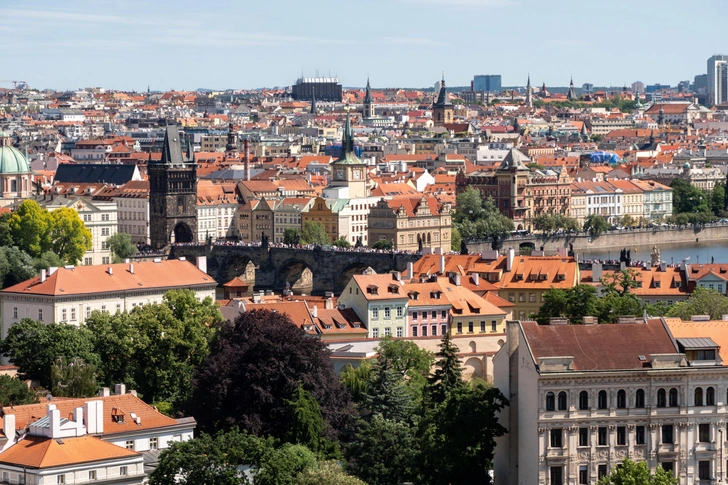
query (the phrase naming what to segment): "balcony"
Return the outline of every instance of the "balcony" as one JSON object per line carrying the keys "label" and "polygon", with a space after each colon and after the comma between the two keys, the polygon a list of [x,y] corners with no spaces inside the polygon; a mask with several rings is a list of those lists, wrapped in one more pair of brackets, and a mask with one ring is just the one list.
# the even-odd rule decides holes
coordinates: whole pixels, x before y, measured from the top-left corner
{"label": "balcony", "polygon": [[569,456],[568,450],[565,448],[551,448],[549,447],[546,451],[546,458],[565,458]]}

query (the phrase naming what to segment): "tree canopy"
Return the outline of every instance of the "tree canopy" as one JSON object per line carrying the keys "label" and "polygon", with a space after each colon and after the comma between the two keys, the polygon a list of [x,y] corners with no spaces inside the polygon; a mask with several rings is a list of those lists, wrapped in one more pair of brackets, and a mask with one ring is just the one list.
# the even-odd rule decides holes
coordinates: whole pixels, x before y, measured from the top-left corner
{"label": "tree canopy", "polygon": [[37,395],[22,381],[19,378],[6,375],[0,375],[0,407],[10,406],[15,405],[32,404],[37,402]]}
{"label": "tree canopy", "polygon": [[393,246],[391,240],[381,239],[377,241],[372,245],[373,250],[374,249],[383,250],[391,250]]}
{"label": "tree canopy", "polygon": [[625,458],[619,466],[613,468],[611,474],[601,478],[598,482],[598,485],[677,485],[679,482],[677,478],[673,476],[672,472],[667,472],[659,465],[655,473],[651,474],[649,466],[646,462],[635,462],[629,459]]}
{"label": "tree canopy", "polygon": [[325,227],[320,222],[312,221],[308,221],[304,224],[300,239],[300,244],[309,244],[322,246],[330,244],[331,240],[326,232]]}
{"label": "tree canopy", "polygon": [[110,249],[113,256],[113,262],[118,263],[123,262],[124,259],[130,258],[138,252],[137,246],[132,243],[131,237],[129,234],[122,232],[118,232],[107,238],[106,242],[109,249]]}
{"label": "tree canopy", "polygon": [[472,187],[468,187],[457,196],[457,209],[453,219],[453,226],[463,239],[477,239],[494,240],[507,238],[514,229],[514,222],[500,212],[491,198],[482,199],[480,192]]}
{"label": "tree canopy", "polygon": [[667,316],[680,318],[684,320],[689,321],[693,315],[710,315],[710,319],[721,320],[722,316],[728,314],[728,297],[715,290],[701,287],[697,287],[691,294],[687,301],[677,303],[671,306],[667,312]]}
{"label": "tree canopy", "polygon": [[583,225],[583,229],[585,232],[589,232],[594,236],[598,236],[607,230],[609,226],[607,219],[603,216],[596,214],[591,214],[586,217]]}

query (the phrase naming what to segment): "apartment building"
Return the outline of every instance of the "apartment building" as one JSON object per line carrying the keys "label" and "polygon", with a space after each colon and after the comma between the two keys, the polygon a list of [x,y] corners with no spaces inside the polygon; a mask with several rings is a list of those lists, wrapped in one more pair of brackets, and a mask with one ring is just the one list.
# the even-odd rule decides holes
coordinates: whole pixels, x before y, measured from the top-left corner
{"label": "apartment building", "polygon": [[338,300],[339,308],[352,308],[367,329],[369,338],[377,338],[386,336],[401,337],[407,337],[407,318],[409,297],[407,293],[408,289],[399,272],[389,274],[374,274],[354,275],[344,289]]}

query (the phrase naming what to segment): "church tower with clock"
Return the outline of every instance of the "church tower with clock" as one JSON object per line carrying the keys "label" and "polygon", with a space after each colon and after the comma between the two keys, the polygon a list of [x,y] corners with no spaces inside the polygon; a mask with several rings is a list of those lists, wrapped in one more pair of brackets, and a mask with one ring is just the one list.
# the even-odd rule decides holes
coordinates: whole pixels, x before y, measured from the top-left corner
{"label": "church tower with clock", "polygon": [[350,199],[368,197],[367,182],[367,175],[366,164],[356,156],[354,149],[354,143],[349,114],[347,112],[347,116],[342,139],[342,147],[341,154],[338,159],[330,164],[331,172],[331,181],[328,188],[324,189],[325,198]]}

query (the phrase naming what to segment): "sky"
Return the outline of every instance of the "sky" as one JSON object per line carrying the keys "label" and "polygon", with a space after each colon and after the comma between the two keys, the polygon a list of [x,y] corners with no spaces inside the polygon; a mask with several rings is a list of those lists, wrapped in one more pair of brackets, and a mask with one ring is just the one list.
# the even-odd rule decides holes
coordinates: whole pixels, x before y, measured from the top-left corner
{"label": "sky", "polygon": [[502,74],[503,86],[524,85],[530,72],[533,85],[567,86],[572,75],[576,86],[589,82],[599,86],[622,86],[637,81],[675,85],[706,72],[707,58],[716,53],[728,54],[728,8],[723,0],[549,0],[179,0],[0,0],[0,87],[11,87],[7,80],[25,80],[32,88],[71,89],[100,86],[112,89],[145,91],[149,85],[152,90],[245,89],[291,85],[303,73],[306,77],[335,75],[344,86],[364,86],[369,75],[373,87],[431,87],[443,73],[449,86],[468,86],[474,74]]}

